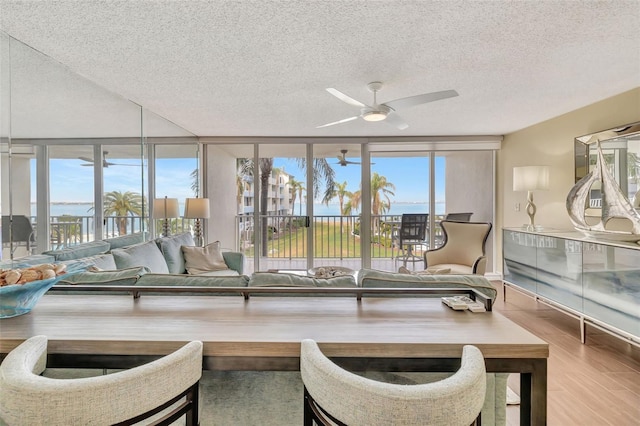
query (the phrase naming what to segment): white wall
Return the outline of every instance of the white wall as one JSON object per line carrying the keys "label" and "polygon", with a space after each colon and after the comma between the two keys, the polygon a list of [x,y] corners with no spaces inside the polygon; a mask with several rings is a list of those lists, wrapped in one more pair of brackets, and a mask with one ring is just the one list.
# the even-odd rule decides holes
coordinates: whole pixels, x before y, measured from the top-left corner
{"label": "white wall", "polygon": [[236,248],[236,229],[235,218],[237,214],[236,181],[236,157],[231,155],[222,148],[210,143],[206,148],[207,158],[205,159],[206,165],[206,196],[210,201],[210,219],[206,220],[205,226],[206,242],[220,241],[223,248]]}

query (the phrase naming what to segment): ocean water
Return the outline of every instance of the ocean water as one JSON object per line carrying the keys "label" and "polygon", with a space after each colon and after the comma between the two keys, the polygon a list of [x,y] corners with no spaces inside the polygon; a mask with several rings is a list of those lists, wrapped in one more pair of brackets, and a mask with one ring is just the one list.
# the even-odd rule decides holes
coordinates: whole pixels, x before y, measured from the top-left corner
{"label": "ocean water", "polygon": [[[79,216],[93,216],[92,204],[86,203],[71,204],[61,203],[52,203],[50,207],[51,216],[60,216],[64,215]],[[400,215],[404,213],[426,213],[430,210],[428,203],[392,203],[389,211],[385,212],[386,215]],[[316,203],[314,206],[314,214],[318,216],[336,216],[340,215],[339,204],[331,204],[327,205]],[[436,203],[435,213],[439,215],[445,214],[445,202]],[[31,215],[36,217],[36,204],[31,204]],[[299,203],[295,204],[294,215],[299,214],[300,210]],[[184,213],[184,204],[180,204],[179,211]],[[302,214],[306,213],[304,204]]]}

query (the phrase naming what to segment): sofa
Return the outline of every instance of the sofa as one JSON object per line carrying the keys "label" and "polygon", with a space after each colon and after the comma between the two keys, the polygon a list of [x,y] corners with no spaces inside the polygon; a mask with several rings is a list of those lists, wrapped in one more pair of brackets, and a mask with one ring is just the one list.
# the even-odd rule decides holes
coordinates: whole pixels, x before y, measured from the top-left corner
{"label": "sofa", "polygon": [[[109,249],[102,241],[83,245],[76,250],[66,249],[45,254],[52,257],[47,261],[74,262],[81,261],[96,268],[96,270],[72,275],[59,284],[86,284],[144,286],[201,286],[248,287],[389,288],[418,288],[422,287],[441,288],[474,288],[492,300],[496,298],[498,292],[485,277],[477,275],[440,275],[387,272],[363,268],[355,275],[346,275],[329,278],[318,278],[285,273],[265,272],[255,272],[248,276],[243,274],[243,253],[223,251],[222,255],[227,268],[198,274],[188,274],[182,246],[193,247],[193,239],[189,233],[172,236]],[[238,401],[243,400],[243,395],[232,393],[250,383],[267,381],[272,392],[278,393],[301,386],[298,372],[224,372],[224,393],[236,395]],[[506,391],[508,374],[488,373],[487,378],[487,393],[482,414],[483,424],[506,425]],[[397,383],[424,383],[441,379],[443,375],[439,373],[402,373],[360,372],[372,378]],[[232,404],[226,409],[233,416],[242,411],[251,416],[242,405]],[[308,296],[347,297],[343,295],[320,293],[304,293]],[[291,415],[286,418],[298,418],[297,405]],[[268,294],[272,296],[292,296],[284,292]],[[292,411],[285,403],[281,411]],[[192,293],[195,297],[206,293]],[[250,297],[258,297],[266,295],[255,294]],[[43,257],[37,257],[40,264]],[[404,294],[395,297],[408,297]],[[78,257],[80,253],[85,257]]]}

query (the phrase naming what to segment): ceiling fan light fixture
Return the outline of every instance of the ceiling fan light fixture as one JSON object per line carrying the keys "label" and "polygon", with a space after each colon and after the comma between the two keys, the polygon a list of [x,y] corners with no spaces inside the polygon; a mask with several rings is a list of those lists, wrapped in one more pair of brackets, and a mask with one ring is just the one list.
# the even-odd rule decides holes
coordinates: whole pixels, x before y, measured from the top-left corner
{"label": "ceiling fan light fixture", "polygon": [[366,121],[374,122],[383,120],[387,117],[387,113],[382,111],[371,111],[363,113],[362,118]]}

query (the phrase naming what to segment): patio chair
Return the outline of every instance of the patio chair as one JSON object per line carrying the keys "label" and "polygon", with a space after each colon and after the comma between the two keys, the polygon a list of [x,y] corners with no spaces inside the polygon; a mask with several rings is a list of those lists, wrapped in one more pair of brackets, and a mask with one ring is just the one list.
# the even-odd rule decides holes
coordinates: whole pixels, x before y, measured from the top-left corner
{"label": "patio chair", "polygon": [[463,213],[447,213],[444,220],[452,221],[456,221],[469,222],[471,217],[474,214],[471,212],[467,212]]}
{"label": "patio chair", "polygon": [[19,246],[24,246],[31,255],[36,245],[35,232],[28,216],[20,215],[6,216],[2,215],[2,244],[3,248],[11,248],[11,256]]}
{"label": "patio chair", "polygon": [[483,355],[477,347],[469,345],[464,346],[462,351],[461,366],[458,371],[448,378],[433,383],[410,385],[385,383],[360,376],[342,369],[321,352],[316,342],[306,338],[301,343],[300,367],[304,390],[304,426],[310,426],[315,422],[320,425],[394,425],[467,426],[477,421],[484,403],[486,390],[486,375]]}
{"label": "patio chair", "polygon": [[152,418],[159,425],[168,425],[186,414],[186,426],[198,425],[198,389],[202,371],[202,342],[193,341],[174,352],[154,361],[135,368],[101,376],[75,379],[57,379],[40,376],[47,366],[47,337],[40,335],[28,339],[10,352],[0,366],[0,416],[8,425],[47,425],[52,426],[102,424],[133,424]]}
{"label": "patio chair", "polygon": [[405,268],[408,262],[414,263],[423,261],[423,256],[416,254],[416,247],[426,245],[426,236],[428,224],[428,214],[403,214],[401,220],[400,228],[398,232],[398,244],[402,254],[396,259],[401,259]]}

